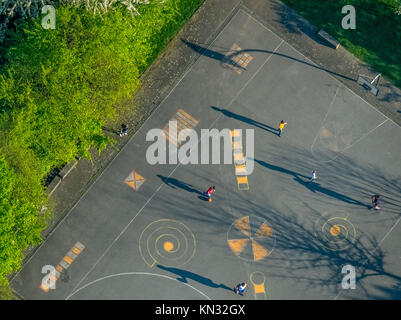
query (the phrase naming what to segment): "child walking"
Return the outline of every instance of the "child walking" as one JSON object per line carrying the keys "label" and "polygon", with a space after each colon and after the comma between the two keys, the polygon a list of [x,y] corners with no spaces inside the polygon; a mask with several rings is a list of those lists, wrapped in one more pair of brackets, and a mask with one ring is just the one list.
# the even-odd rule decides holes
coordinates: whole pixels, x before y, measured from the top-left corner
{"label": "child walking", "polygon": [[311,173],[310,179],[309,183],[310,183],[317,179],[317,171],[315,170],[314,169]]}
{"label": "child walking", "polygon": [[243,296],[245,291],[248,286],[248,284],[243,282],[243,283],[238,284],[234,289],[234,291],[235,293],[240,295]]}
{"label": "child walking", "polygon": [[285,125],[287,125],[287,122],[284,122],[284,120],[281,120],[280,124],[279,122],[278,132],[278,136],[280,137]]}
{"label": "child walking", "polygon": [[212,194],[215,190],[215,186],[211,186],[205,193],[205,194],[208,198],[209,203],[210,202],[212,201],[211,196]]}

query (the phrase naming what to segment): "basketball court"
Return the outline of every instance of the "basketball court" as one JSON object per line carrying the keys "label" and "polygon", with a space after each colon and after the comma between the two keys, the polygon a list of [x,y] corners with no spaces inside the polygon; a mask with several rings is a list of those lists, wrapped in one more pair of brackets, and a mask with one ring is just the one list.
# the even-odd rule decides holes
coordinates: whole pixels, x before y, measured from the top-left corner
{"label": "basketball court", "polygon": [[[13,289],[24,299],[190,299],[251,300],[297,299],[399,299],[401,287],[401,181],[401,128],[321,68],[305,57],[244,10],[239,9],[209,45],[185,41],[186,45],[202,54],[145,123],[25,265],[12,282]],[[146,141],[146,133],[155,128],[164,129],[171,119],[176,119],[179,129],[192,128],[200,135],[200,129],[229,129],[233,133],[233,164],[180,164],[150,165],[145,158],[146,151],[152,142]],[[239,174],[247,148],[245,136],[240,145],[236,139],[240,129],[254,129],[254,158],[254,171],[249,174]],[[356,290],[342,290],[342,267],[351,264],[356,270]],[[57,270],[53,280],[55,289],[44,286],[42,268],[48,264]],[[382,211],[370,210],[370,197],[374,193],[382,196]],[[247,282],[250,288],[244,297],[235,295],[231,289],[240,282]],[[203,201],[202,192],[212,185],[217,186],[211,202]],[[280,138],[275,130],[282,119],[288,123]],[[309,176],[313,169],[317,169],[317,181],[309,183]]]}

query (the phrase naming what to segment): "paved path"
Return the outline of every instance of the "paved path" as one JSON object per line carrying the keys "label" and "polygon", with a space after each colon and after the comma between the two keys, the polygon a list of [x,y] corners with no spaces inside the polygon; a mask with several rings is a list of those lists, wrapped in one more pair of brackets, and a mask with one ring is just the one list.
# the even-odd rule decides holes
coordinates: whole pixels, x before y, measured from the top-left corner
{"label": "paved path", "polygon": [[[32,257],[12,282],[13,289],[25,299],[309,299],[399,298],[401,274],[400,223],[401,189],[400,180],[401,128],[396,124],[296,50],[243,10],[239,8],[209,46],[185,40],[185,44],[202,55],[185,74],[152,115]],[[146,141],[146,134],[152,129],[164,127],[172,117],[181,117],[180,124],[194,127],[200,139],[202,129],[243,129],[243,153],[250,151],[251,144],[246,144],[245,128],[254,130],[254,154],[248,161],[254,161],[254,172],[247,176],[249,190],[239,190],[234,164],[183,165],[179,164],[149,165],[145,155],[152,142]],[[44,265],[59,266],[61,273],[54,289],[47,292],[40,288]],[[355,266],[358,279],[355,290],[341,290],[342,267],[347,264]],[[136,192],[124,182],[134,171],[145,179]],[[240,281],[247,281],[251,287],[245,297],[235,296],[231,288]],[[377,212],[369,209],[370,194],[379,193],[383,199],[383,209]],[[216,194],[211,203],[203,200],[201,192],[211,185],[216,185]],[[281,137],[277,136],[276,128],[280,119],[288,122]],[[307,183],[311,169],[317,169],[318,179],[313,183]],[[233,45],[239,46],[237,53],[229,55]]]}

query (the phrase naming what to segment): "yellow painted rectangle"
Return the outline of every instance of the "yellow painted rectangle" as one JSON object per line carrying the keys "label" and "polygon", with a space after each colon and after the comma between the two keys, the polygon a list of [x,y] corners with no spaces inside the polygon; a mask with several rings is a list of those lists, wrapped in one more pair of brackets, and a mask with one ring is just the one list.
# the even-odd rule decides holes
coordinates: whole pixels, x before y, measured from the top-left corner
{"label": "yellow painted rectangle", "polygon": [[71,264],[73,261],[70,257],[66,256],[62,259],[69,264]]}
{"label": "yellow painted rectangle", "polygon": [[265,290],[264,283],[260,284],[254,284],[254,290],[255,294],[264,293],[265,293]]}
{"label": "yellow painted rectangle", "polygon": [[239,174],[243,174],[245,175],[247,171],[246,170],[246,166],[244,165],[238,165],[240,166],[235,166],[237,176]]}
{"label": "yellow painted rectangle", "polygon": [[240,136],[240,130],[231,130],[231,133],[232,137],[236,137]]}
{"label": "yellow painted rectangle", "polygon": [[58,265],[56,266],[56,270],[60,272],[60,274],[63,270],[62,266]]}
{"label": "yellow painted rectangle", "polygon": [[244,177],[237,177],[237,180],[238,184],[248,184],[248,180],[247,176],[242,176]]}
{"label": "yellow painted rectangle", "polygon": [[75,246],[70,250],[77,255],[79,255],[81,251],[76,247]]}
{"label": "yellow painted rectangle", "polygon": [[234,153],[233,156],[234,156],[234,160],[235,162],[240,161],[244,161],[245,159],[243,153]]}

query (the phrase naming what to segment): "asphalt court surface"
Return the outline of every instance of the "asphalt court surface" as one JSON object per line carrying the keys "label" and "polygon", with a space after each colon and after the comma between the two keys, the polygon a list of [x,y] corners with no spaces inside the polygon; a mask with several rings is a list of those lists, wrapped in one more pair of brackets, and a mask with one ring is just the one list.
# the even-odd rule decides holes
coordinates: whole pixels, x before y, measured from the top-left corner
{"label": "asphalt court surface", "polygon": [[[12,281],[13,289],[25,299],[178,299],[399,299],[401,287],[400,210],[401,128],[289,45],[243,10],[238,10],[209,46],[187,42],[188,46],[202,54],[148,120],[118,155]],[[146,133],[153,128],[163,128],[179,109],[183,111],[182,126],[192,123],[200,138],[200,130],[209,128],[224,129],[254,129],[254,154],[249,161],[254,160],[254,172],[247,175],[249,190],[239,190],[233,164],[207,165],[148,165],[145,154],[152,142],[146,141]],[[41,270],[44,265],[60,266],[55,288],[46,291],[39,287],[45,274]],[[355,291],[341,289],[342,267],[350,263],[356,268],[357,282]],[[234,295],[231,288],[243,280],[251,285],[245,297]],[[369,209],[371,194],[380,194],[383,200],[381,212]],[[203,200],[202,194],[211,184],[217,187],[212,203]],[[66,258],[78,241],[84,248],[78,255]],[[276,129],[280,120],[288,122],[280,138]],[[318,169],[317,182],[307,183],[312,169]],[[244,155],[248,151],[244,134],[242,140]]]}

